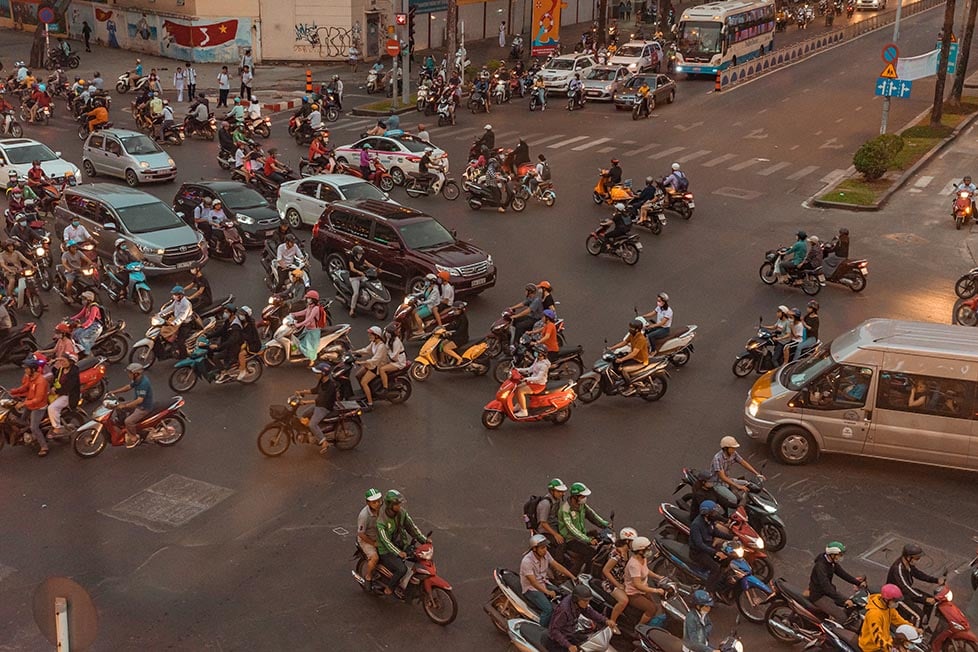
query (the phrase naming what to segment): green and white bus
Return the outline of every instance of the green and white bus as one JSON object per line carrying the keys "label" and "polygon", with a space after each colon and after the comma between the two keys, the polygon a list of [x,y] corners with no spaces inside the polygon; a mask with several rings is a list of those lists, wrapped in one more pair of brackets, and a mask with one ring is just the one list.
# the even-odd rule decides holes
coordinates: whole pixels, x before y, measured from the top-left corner
{"label": "green and white bus", "polygon": [[676,73],[714,75],[720,71],[771,51],[774,43],[776,9],[774,0],[730,0],[726,2],[715,2],[692,7],[684,11],[678,27],[678,47],[676,66]]}

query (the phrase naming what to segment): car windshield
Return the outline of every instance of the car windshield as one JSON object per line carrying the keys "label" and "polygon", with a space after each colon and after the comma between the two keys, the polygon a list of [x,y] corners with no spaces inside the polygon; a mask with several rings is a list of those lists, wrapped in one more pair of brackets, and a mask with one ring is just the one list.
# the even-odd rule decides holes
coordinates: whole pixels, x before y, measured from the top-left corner
{"label": "car windshield", "polygon": [[430,146],[429,144],[409,136],[406,135],[397,139],[403,146],[413,153],[422,153],[426,147]]}
{"label": "car windshield", "polygon": [[828,347],[824,347],[814,355],[806,359],[790,364],[783,368],[780,374],[780,379],[783,385],[790,390],[797,391],[801,389],[834,366],[836,362],[832,357]]}
{"label": "car windshield", "polygon": [[721,51],[721,24],[717,22],[701,21],[690,21],[681,24],[678,38],[679,50],[687,57],[709,58]]}
{"label": "car windshield", "polygon": [[410,249],[428,249],[448,245],[454,243],[454,238],[440,223],[432,219],[410,223],[399,227],[399,232],[406,247]]}
{"label": "car windshield", "polygon": [[555,59],[544,66],[544,69],[555,70],[572,70],[574,67],[574,60],[570,59]]}
{"label": "car windshield", "polygon": [[603,69],[593,68],[586,74],[586,79],[605,81],[614,80],[616,75],[616,69]]}
{"label": "car windshield", "polygon": [[132,155],[145,155],[159,153],[163,151],[154,140],[142,134],[120,138],[122,145],[126,152]]}
{"label": "car windshield", "polygon": [[367,182],[361,182],[342,186],[341,191],[346,200],[365,199],[370,199],[384,201],[388,199],[387,195],[372,184]]}
{"label": "car windshield", "polygon": [[236,210],[269,206],[268,201],[253,189],[244,186],[220,191],[220,195],[224,205],[232,210]]}
{"label": "car windshield", "polygon": [[615,51],[614,57],[638,58],[643,56],[643,46],[624,46]]}
{"label": "car windshield", "polygon": [[13,165],[30,164],[33,160],[46,161],[57,160],[58,157],[46,146],[39,143],[21,147],[9,148],[4,150],[9,161]]}
{"label": "car windshield", "polygon": [[155,201],[149,203],[118,208],[117,211],[125,227],[130,233],[139,234],[171,229],[187,225],[170,208],[160,201]]}
{"label": "car windshield", "polygon": [[642,86],[643,81],[648,84],[651,89],[655,87],[655,77],[636,77],[629,80],[626,84],[626,88],[632,89],[636,89]]}

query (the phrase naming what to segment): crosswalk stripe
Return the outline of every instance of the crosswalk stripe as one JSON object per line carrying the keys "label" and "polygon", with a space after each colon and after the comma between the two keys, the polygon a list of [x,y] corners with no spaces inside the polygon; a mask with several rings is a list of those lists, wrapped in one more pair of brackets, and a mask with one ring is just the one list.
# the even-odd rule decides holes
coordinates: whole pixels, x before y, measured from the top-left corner
{"label": "crosswalk stripe", "polygon": [[686,155],[677,159],[678,163],[686,163],[695,159],[705,156],[711,152],[711,150],[699,150],[697,151]]}
{"label": "crosswalk stripe", "polygon": [[680,146],[670,148],[651,154],[646,158],[653,159],[658,159],[666,157],[674,153],[675,153],[683,150],[687,148]]}
{"label": "crosswalk stripe", "polygon": [[730,154],[724,154],[703,164],[703,167],[714,167],[732,159],[736,158],[736,155]]}
{"label": "crosswalk stripe", "polygon": [[604,147],[600,149],[599,148],[598,152],[603,154],[608,153],[615,151],[618,147]]}
{"label": "crosswalk stripe", "polygon": [[498,133],[495,135],[497,139],[502,139],[504,140],[509,137],[514,136],[520,133],[519,131],[505,131],[507,132]]}
{"label": "crosswalk stripe", "polygon": [[557,134],[530,141],[527,141],[529,145],[536,146],[561,138],[565,136],[564,134]]}
{"label": "crosswalk stripe", "polygon": [[757,172],[758,175],[765,176],[769,176],[782,169],[792,164],[785,162],[781,162],[764,169]]}
{"label": "crosswalk stripe", "polygon": [[828,173],[820,179],[820,182],[825,183],[831,183],[837,180],[842,177],[845,173],[845,169],[835,169]]}
{"label": "crosswalk stripe", "polygon": [[572,148],[571,147],[572,151],[583,151],[592,147],[602,144],[611,140],[610,138],[600,138],[595,140],[594,140]]}
{"label": "crosswalk stripe", "polygon": [[455,139],[458,140],[465,140],[478,131],[480,131],[480,129],[476,127],[471,128],[466,128],[454,131]]}
{"label": "crosswalk stripe", "polygon": [[578,136],[560,141],[556,143],[548,145],[548,148],[553,149],[561,148],[566,145],[588,139],[590,136]]}
{"label": "crosswalk stripe", "polygon": [[929,175],[925,175],[920,177],[915,183],[914,186],[918,188],[926,188],[930,184],[934,177]]}
{"label": "crosswalk stripe", "polygon": [[625,156],[632,156],[640,154],[650,150],[658,146],[659,144],[653,142],[641,147],[625,152]]}
{"label": "crosswalk stripe", "polygon": [[757,158],[753,158],[742,162],[729,167],[728,170],[733,171],[738,171],[743,170],[756,164],[760,162]]}
{"label": "crosswalk stripe", "polygon": [[807,166],[803,168],[792,174],[787,177],[788,180],[798,180],[814,172],[819,169],[819,166]]}

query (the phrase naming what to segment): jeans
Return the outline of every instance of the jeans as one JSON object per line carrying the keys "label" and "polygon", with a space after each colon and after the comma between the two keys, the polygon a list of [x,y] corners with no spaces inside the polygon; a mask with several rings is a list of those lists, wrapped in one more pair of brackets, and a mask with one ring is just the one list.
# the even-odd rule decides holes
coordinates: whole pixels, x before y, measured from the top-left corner
{"label": "jeans", "polygon": [[102,331],[102,324],[98,322],[94,322],[88,327],[79,329],[74,332],[74,339],[87,355],[91,355],[92,348],[95,342]]}
{"label": "jeans", "polygon": [[647,336],[650,346],[654,347],[657,340],[663,340],[669,337],[670,331],[670,327],[656,327],[647,332]]}
{"label": "jeans", "polygon": [[537,320],[536,318],[528,315],[517,319],[513,321],[514,335],[514,344],[519,344],[522,335],[527,331],[532,329]]}
{"label": "jeans", "polygon": [[48,443],[42,431],[40,426],[46,412],[46,408],[34,410],[30,410],[30,429],[32,434],[42,449],[48,447]]}
{"label": "jeans", "polygon": [[62,426],[61,411],[69,406],[69,399],[67,395],[60,395],[51,403],[50,403],[47,409],[49,419],[53,428],[60,429]]}
{"label": "jeans", "polygon": [[794,354],[792,359],[795,361],[799,360],[802,355],[805,351],[814,347],[817,341],[816,338],[808,337],[796,346]]}
{"label": "jeans", "polygon": [[222,107],[220,106],[227,107],[227,101],[230,89],[219,89],[219,97],[218,101],[217,106]]}
{"label": "jeans", "polygon": [[327,408],[315,406],[310,416],[309,427],[308,425],[310,431],[315,438],[317,443],[321,444],[325,441],[326,437],[319,424],[321,420],[327,416],[330,412]]}
{"label": "jeans", "polygon": [[522,596],[540,611],[540,625],[546,628],[549,624],[554,609],[553,605],[548,596],[541,592],[534,590],[528,590]]}
{"label": "jeans", "polygon": [[708,592],[715,593],[719,584],[722,572],[721,564],[709,553],[697,551],[690,552],[690,559],[696,568],[707,570],[709,573],[705,583],[705,587]]}
{"label": "jeans", "polygon": [[407,571],[407,567],[405,563],[397,554],[391,553],[380,554],[380,563],[384,565],[392,574],[392,578],[390,584],[390,588],[397,588]]}
{"label": "jeans", "polygon": [[128,432],[132,435],[139,436],[142,431],[138,428],[138,424],[150,414],[150,410],[147,410],[141,407],[137,407],[125,418],[124,423]]}

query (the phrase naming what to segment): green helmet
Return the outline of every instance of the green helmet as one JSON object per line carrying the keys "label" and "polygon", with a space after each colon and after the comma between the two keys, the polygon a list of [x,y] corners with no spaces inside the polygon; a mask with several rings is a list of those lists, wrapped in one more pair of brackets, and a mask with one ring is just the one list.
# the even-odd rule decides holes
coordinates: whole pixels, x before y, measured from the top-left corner
{"label": "green helmet", "polygon": [[385,496],[385,502],[388,504],[399,503],[403,503],[405,499],[399,491],[391,489],[392,490],[388,490]]}
{"label": "green helmet", "polygon": [[572,484],[570,488],[570,492],[571,496],[587,496],[591,494],[591,492],[585,484],[578,482]]}
{"label": "green helmet", "polygon": [[844,544],[840,542],[836,541],[831,541],[826,545],[825,552],[826,554],[831,555],[842,554],[846,552],[846,548]]}
{"label": "green helmet", "polygon": [[375,488],[371,488],[366,491],[365,496],[366,501],[371,502],[379,500],[384,496]]}
{"label": "green helmet", "polygon": [[560,491],[567,491],[567,487],[560,478],[553,478],[548,484],[548,489]]}

